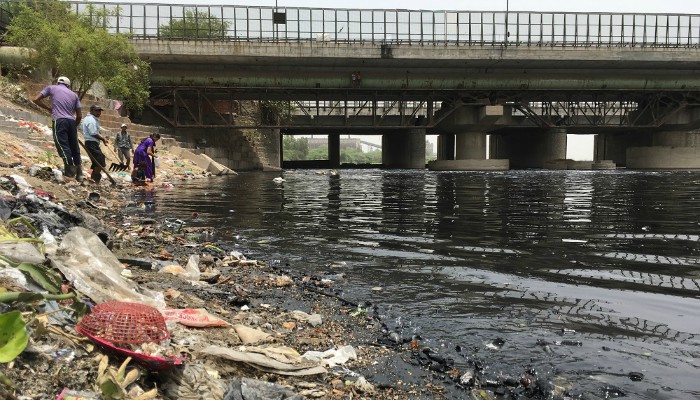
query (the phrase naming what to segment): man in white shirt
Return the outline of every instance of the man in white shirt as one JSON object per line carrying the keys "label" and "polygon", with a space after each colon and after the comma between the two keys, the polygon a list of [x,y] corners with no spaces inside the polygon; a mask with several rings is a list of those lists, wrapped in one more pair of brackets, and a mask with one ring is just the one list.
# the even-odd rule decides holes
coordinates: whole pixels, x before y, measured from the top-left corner
{"label": "man in white shirt", "polygon": [[91,156],[92,162],[91,169],[92,167],[91,179],[98,185],[102,177],[101,172],[105,164],[106,159],[100,148],[100,142],[103,142],[106,146],[108,143],[107,138],[100,134],[99,118],[103,109],[98,104],[93,104],[90,108],[90,112],[83,120],[81,124],[81,130],[82,130],[86,148]]}

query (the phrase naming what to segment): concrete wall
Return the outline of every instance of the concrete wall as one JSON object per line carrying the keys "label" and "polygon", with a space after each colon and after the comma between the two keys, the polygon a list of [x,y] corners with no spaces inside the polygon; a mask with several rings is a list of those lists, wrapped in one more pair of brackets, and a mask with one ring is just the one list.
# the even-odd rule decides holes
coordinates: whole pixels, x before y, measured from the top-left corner
{"label": "concrete wall", "polygon": [[221,128],[216,129],[210,128],[189,128],[174,130],[173,134],[178,141],[185,143],[186,147],[195,148],[195,152],[203,153],[219,163],[236,171],[262,170],[268,167],[279,167],[279,135],[271,130],[246,131],[242,130]]}
{"label": "concrete wall", "polygon": [[696,132],[674,131],[664,132],[635,132],[620,134],[609,133],[596,135],[594,146],[594,157],[595,161],[611,160],[619,166],[635,169],[697,169],[700,162],[697,158],[693,158],[695,153],[694,149],[700,147],[700,133]]}
{"label": "concrete wall", "polygon": [[505,159],[496,160],[476,159],[464,159],[460,160],[439,160],[431,161],[428,165],[428,169],[435,171],[502,171],[509,170],[509,160]]}
{"label": "concrete wall", "polygon": [[655,169],[659,170],[664,169],[700,169],[700,148],[696,147],[651,146],[649,147],[632,147],[627,149],[627,168],[634,169]]}
{"label": "concrete wall", "polygon": [[700,133],[696,132],[678,131],[665,131],[652,134],[652,146],[685,147],[697,147],[700,143]]}

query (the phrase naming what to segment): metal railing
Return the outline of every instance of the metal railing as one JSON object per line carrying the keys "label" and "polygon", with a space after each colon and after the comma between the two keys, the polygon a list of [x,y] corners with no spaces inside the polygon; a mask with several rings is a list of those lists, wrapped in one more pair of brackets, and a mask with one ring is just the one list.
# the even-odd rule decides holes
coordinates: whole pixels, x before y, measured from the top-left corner
{"label": "metal railing", "polygon": [[105,26],[112,33],[127,33],[138,39],[180,39],[203,40],[304,42],[314,41],[333,42],[367,42],[384,44],[538,46],[629,46],[638,47],[697,48],[700,44],[700,15],[690,14],[587,13],[539,12],[388,10],[334,9],[222,5],[218,6],[77,2],[70,1],[70,6],[76,12],[83,14],[100,10],[112,12]]}

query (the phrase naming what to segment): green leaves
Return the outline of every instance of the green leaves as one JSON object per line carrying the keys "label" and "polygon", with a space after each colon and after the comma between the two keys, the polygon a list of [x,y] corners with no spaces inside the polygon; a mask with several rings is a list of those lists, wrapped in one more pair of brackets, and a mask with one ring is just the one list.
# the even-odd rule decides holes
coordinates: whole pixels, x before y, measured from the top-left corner
{"label": "green leaves", "polygon": [[73,82],[72,89],[82,98],[97,80],[102,82],[114,98],[128,100],[130,108],[137,111],[142,109],[149,96],[149,64],[140,59],[125,35],[109,33],[104,27],[106,18],[115,13],[103,8],[90,6],[80,16],[70,11],[69,4],[54,0],[22,3],[8,27],[7,40],[13,45],[31,48],[37,51],[30,63],[35,67],[49,68],[57,74],[69,76]]}
{"label": "green leaves", "polygon": [[24,262],[19,264],[16,268],[32,279],[37,284],[50,293],[59,293],[61,286],[61,278],[56,271],[40,266],[33,264]]}
{"label": "green leaves", "polygon": [[174,19],[168,24],[160,26],[159,33],[161,37],[173,39],[223,39],[226,37],[230,24],[219,17],[214,16],[202,11],[191,10],[187,10],[183,19],[179,20]]}
{"label": "green leaves", "polygon": [[19,355],[26,347],[28,343],[29,337],[26,330],[26,325],[19,311],[12,311],[4,314],[0,314],[0,362],[5,363],[11,361]]}

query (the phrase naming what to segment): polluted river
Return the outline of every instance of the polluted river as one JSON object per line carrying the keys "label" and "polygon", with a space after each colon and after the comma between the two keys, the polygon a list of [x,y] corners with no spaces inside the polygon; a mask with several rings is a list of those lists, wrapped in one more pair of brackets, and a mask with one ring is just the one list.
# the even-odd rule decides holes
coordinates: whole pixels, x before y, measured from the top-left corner
{"label": "polluted river", "polygon": [[216,240],[236,243],[252,257],[331,281],[338,295],[358,303],[377,306],[395,338],[419,338],[453,359],[457,368],[483,367],[495,379],[516,379],[526,369],[564,389],[570,398],[700,399],[700,317],[700,173],[684,172],[585,171],[516,171],[491,173],[367,170],[316,171],[292,170],[279,173],[248,173],[230,177],[182,182],[173,190],[135,191],[135,201],[146,203],[145,212],[160,217],[180,218],[189,226],[211,227]]}

